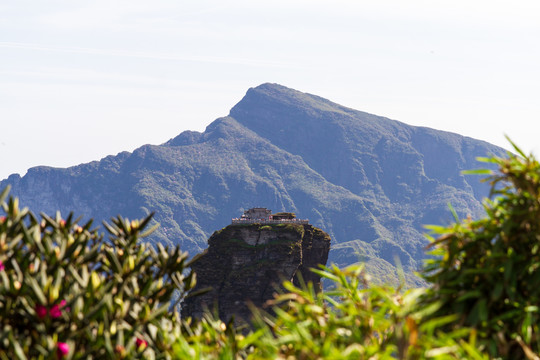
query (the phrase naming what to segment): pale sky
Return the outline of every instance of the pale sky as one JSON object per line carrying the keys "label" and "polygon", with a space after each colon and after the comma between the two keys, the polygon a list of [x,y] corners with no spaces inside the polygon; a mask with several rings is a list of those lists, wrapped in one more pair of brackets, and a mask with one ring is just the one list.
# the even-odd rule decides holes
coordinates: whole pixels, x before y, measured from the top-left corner
{"label": "pale sky", "polygon": [[304,1],[124,0],[50,1],[0,0],[0,180],[13,173],[25,174],[28,168],[40,165],[66,167],[98,159],[147,144],[161,144],[185,130],[201,131],[216,118],[223,116],[243,97],[248,88],[268,81],[320,96],[349,107],[411,124],[455,132],[509,148],[503,134],[508,135],[527,152],[540,153],[540,4],[537,0],[525,1],[350,0]]}

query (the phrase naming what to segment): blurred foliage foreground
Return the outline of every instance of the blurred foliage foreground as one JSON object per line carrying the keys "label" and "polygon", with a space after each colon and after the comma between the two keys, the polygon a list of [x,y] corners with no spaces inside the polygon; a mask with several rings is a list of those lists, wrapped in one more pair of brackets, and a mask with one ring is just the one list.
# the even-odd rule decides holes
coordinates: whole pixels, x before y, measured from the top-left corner
{"label": "blurred foliage foreground", "polygon": [[433,256],[421,275],[432,285],[428,288],[408,290],[372,284],[362,266],[321,268],[316,272],[333,282],[330,290],[318,294],[309,283],[299,288],[285,282],[286,292],[277,295],[267,309],[255,309],[251,328],[237,329],[233,322],[225,324],[210,314],[199,320],[178,318],[178,304],[194,286],[196,276],[188,270],[192,261],[178,249],[151,245],[139,240],[152,230],[147,230],[151,217],[136,222],[119,217],[106,224],[108,239],[93,230],[90,223],[81,226],[71,215],[66,219],[41,215],[39,219],[28,210],[19,208],[15,198],[6,202],[7,189],[0,198],[5,216],[0,217],[0,359],[128,359],[132,358],[167,359],[540,359],[539,313],[540,295],[540,166],[532,156],[526,156],[516,147],[519,156],[508,154],[508,158],[482,159],[499,165],[498,172],[476,171],[487,175],[495,196],[485,202],[486,218],[460,221],[448,227],[430,227],[435,235],[430,246]]}

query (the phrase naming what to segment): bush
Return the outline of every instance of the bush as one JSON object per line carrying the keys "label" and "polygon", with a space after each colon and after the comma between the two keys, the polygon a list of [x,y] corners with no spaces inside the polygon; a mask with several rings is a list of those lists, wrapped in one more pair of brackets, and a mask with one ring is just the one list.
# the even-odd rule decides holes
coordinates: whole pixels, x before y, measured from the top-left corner
{"label": "bush", "polygon": [[520,156],[510,154],[507,159],[497,158],[481,159],[498,165],[498,171],[479,170],[470,173],[489,174],[486,180],[491,183],[494,200],[485,202],[486,217],[475,221],[467,219],[448,227],[431,227],[439,237],[432,243],[434,259],[430,261],[424,273],[425,279],[433,285],[422,300],[422,306],[435,306],[440,309],[433,316],[456,315],[456,320],[447,328],[451,330],[464,326],[472,327],[477,330],[479,347],[489,352],[490,356],[512,359],[524,358],[537,359],[540,348],[539,316],[540,292],[540,164],[532,155],[527,156],[514,145],[515,149]]}
{"label": "bush", "polygon": [[371,284],[362,266],[355,265],[342,269],[335,267],[316,270],[318,274],[330,280],[336,287],[324,293],[315,291],[311,284],[297,288],[290,281],[283,284],[288,292],[277,296],[272,303],[275,317],[256,310],[255,330],[251,333],[252,341],[252,352],[248,355],[248,359],[425,359],[429,358],[446,359],[488,359],[475,349],[473,336],[470,341],[463,339],[471,333],[465,329],[448,333],[441,331],[443,325],[451,321],[453,317],[435,318],[424,322],[420,321],[431,310],[417,308],[417,299],[424,290],[420,289],[403,292],[399,289]]}
{"label": "bush", "polygon": [[239,360],[310,359],[381,359],[468,359],[487,360],[488,356],[476,349],[475,332],[465,328],[447,333],[443,327],[455,319],[451,316],[424,321],[426,314],[431,314],[433,309],[417,307],[419,297],[425,290],[419,289],[403,292],[395,288],[370,284],[362,266],[355,265],[342,270],[336,267],[322,269],[317,271],[320,275],[329,279],[336,287],[327,293],[316,292],[311,284],[295,287],[290,281],[283,284],[288,292],[277,295],[268,305],[272,308],[272,315],[259,309],[254,309],[254,319],[251,329],[236,329],[232,321],[227,324],[220,321],[216,315],[206,314],[202,320],[193,322],[189,319],[183,323],[182,332],[177,334],[173,347],[176,358]]}
{"label": "bush", "polygon": [[190,264],[187,255],[177,248],[165,248],[159,244],[155,247],[139,241],[153,229],[146,231],[151,215],[140,221],[131,221],[118,217],[105,226],[109,234],[108,241],[93,228],[91,221],[80,226],[71,213],[65,220],[58,214],[53,218],[41,214],[41,220],[26,209],[20,209],[15,198],[6,203],[7,188],[0,197],[4,214],[0,219],[0,359],[39,358],[43,359],[60,358],[72,359],[87,358],[103,359],[149,357],[167,357],[171,350],[173,328],[178,328],[179,322],[168,310],[176,305],[170,301],[174,298],[181,299],[194,284],[194,274],[185,270]]}

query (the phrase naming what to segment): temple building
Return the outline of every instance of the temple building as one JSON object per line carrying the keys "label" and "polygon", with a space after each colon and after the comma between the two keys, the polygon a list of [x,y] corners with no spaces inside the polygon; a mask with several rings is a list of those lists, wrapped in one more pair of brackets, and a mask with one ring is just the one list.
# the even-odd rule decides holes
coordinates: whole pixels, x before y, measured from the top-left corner
{"label": "temple building", "polygon": [[271,213],[272,213],[270,209],[264,208],[252,208],[243,212],[245,213],[241,217],[248,220],[270,220]]}
{"label": "temple building", "polygon": [[272,224],[283,223],[288,223],[307,224],[310,222],[306,220],[297,219],[294,213],[288,212],[279,212],[273,215],[271,210],[266,208],[262,208],[256,207],[244,211],[244,214],[240,218],[236,218],[232,219],[232,224],[240,224],[263,223],[268,223]]}

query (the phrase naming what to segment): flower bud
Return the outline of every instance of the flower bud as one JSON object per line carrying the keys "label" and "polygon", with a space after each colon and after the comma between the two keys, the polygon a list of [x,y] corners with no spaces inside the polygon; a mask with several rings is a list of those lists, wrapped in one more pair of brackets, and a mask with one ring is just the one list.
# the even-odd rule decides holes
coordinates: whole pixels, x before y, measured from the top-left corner
{"label": "flower bud", "polygon": [[124,346],[120,345],[116,345],[115,348],[115,353],[117,353],[118,354],[120,358],[124,358],[126,355],[126,350]]}
{"label": "flower bud", "polygon": [[147,341],[141,338],[136,338],[136,345],[137,349],[141,351],[145,349],[146,348],[148,344]]}
{"label": "flower bud", "polygon": [[96,272],[92,272],[91,275],[91,280],[93,288],[96,289],[101,285],[101,280],[99,276]]}
{"label": "flower bud", "polygon": [[69,352],[69,345],[66,343],[62,342],[58,342],[57,345],[57,357],[60,359],[66,356]]}

